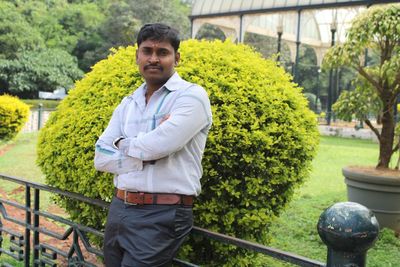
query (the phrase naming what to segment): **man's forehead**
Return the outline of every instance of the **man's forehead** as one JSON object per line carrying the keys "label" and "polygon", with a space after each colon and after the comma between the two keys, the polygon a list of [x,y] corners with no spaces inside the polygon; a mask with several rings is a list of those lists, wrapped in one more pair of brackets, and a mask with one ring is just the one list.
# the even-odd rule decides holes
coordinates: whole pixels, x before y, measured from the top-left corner
{"label": "man's forehead", "polygon": [[155,49],[160,48],[164,48],[173,49],[172,45],[168,41],[164,40],[153,40],[149,39],[144,41],[140,44],[139,48],[151,48]]}

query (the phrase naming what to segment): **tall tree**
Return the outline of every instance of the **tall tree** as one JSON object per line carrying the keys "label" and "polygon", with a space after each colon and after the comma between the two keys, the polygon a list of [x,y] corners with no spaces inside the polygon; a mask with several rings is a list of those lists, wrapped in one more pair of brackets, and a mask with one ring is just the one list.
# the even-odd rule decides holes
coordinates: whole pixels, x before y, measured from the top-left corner
{"label": "tall tree", "polygon": [[[96,37],[89,40],[80,40],[78,43],[74,53],[78,58],[80,62],[80,67],[87,72],[93,64],[98,61],[107,57],[109,53],[110,48],[122,46],[134,45],[136,40],[137,34],[141,26],[146,23],[162,22],[170,25],[176,28],[180,31],[183,38],[188,38],[190,34],[190,22],[188,18],[190,11],[190,5],[177,0],[166,1],[164,0],[159,1],[131,0],[116,0],[109,3],[106,9],[107,10],[105,14],[106,18],[98,29]],[[98,44],[101,40],[101,45]]]}
{"label": "tall tree", "polygon": [[45,45],[44,41],[40,33],[36,28],[32,27],[24,17],[17,10],[16,6],[10,3],[4,2],[0,2],[0,58],[11,59],[15,58],[18,51],[27,50],[31,50],[39,48],[43,48]]}
{"label": "tall tree", "polygon": [[225,34],[224,33],[221,29],[214,25],[206,23],[201,27],[195,37],[197,39],[215,40],[216,39],[224,41],[226,38]]}
{"label": "tall tree", "polygon": [[[147,1],[139,0],[101,0],[97,1],[91,0],[33,0],[29,1],[23,0],[0,0],[0,58],[9,59],[16,59],[18,53],[40,49],[59,49],[77,57],[79,67],[86,72],[98,61],[107,57],[110,52],[110,48],[115,47],[131,45],[135,43],[137,34],[141,25],[151,22],[163,22],[171,25],[180,30],[184,38],[189,37],[190,24],[188,17],[190,10],[190,3],[174,0]],[[1,88],[8,90],[8,84],[3,79],[0,83]]]}
{"label": "tall tree", "polygon": [[38,91],[52,91],[60,86],[68,89],[73,86],[74,82],[83,76],[83,72],[79,69],[75,58],[65,51],[56,49],[42,49],[38,50],[24,51],[18,54],[15,59],[7,60],[0,60],[0,81],[6,85],[4,91],[23,97],[34,98],[38,96]]}
{"label": "tall tree", "polygon": [[[389,164],[392,156],[400,147],[400,142],[394,140],[396,123],[394,115],[394,108],[400,93],[400,4],[392,4],[394,5],[380,6],[373,7],[362,13],[354,20],[351,27],[348,32],[346,40],[343,44],[334,46],[328,53],[325,61],[330,67],[347,66],[355,70],[359,75],[359,81],[357,90],[349,93],[345,92],[339,98],[338,102],[334,104],[334,109],[341,118],[348,119],[354,116],[359,119],[364,121],[376,135],[380,145],[379,160],[376,168],[389,168]],[[371,65],[365,66],[365,50],[367,48],[374,52],[379,58],[375,65]],[[368,114],[375,111],[379,113],[382,124],[382,130],[377,129],[375,125],[371,123]]]}
{"label": "tall tree", "polygon": [[186,4],[179,0],[160,0],[156,1],[142,0],[125,0],[125,2],[129,4],[130,8],[134,13],[136,18],[140,20],[143,23],[147,23],[162,22],[170,25],[178,29],[184,39],[190,38],[190,22],[188,16],[190,13],[190,5]]}

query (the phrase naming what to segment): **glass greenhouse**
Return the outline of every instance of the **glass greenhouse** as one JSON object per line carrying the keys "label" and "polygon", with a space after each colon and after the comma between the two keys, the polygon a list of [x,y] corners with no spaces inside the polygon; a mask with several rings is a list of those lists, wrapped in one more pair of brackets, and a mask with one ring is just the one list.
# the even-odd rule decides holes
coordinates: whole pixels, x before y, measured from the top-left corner
{"label": "glass greenhouse", "polygon": [[[382,0],[378,1],[374,0],[195,0],[192,7],[191,18],[192,29],[191,34],[193,38],[197,37],[201,29],[208,25],[222,31],[224,36],[236,42],[242,42],[249,43],[256,47],[264,56],[269,57],[279,52],[278,59],[287,70],[292,72],[296,82],[305,87],[305,92],[309,91],[321,99],[322,104],[330,113],[330,108],[340,93],[341,89],[349,89],[350,85],[349,81],[341,82],[341,76],[350,76],[342,70],[327,71],[320,81],[319,76],[324,74],[320,67],[325,53],[329,47],[338,42],[342,42],[353,18],[359,13],[372,5],[394,3],[398,3],[399,1]],[[311,82],[305,82],[304,78],[307,71],[314,74],[308,75],[315,79]],[[324,88],[323,80],[328,80]],[[304,57],[312,57],[312,59],[304,59]],[[269,50],[264,48],[270,46]],[[316,103],[320,100],[316,99]]]}

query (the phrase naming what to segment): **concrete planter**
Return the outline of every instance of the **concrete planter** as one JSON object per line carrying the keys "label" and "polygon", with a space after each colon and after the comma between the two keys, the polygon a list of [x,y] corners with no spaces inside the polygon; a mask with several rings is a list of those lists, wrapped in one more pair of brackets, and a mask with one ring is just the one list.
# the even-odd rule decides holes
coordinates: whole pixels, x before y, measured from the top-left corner
{"label": "concrete planter", "polygon": [[347,186],[347,190],[348,200],[352,202],[356,202],[365,206],[372,210],[376,216],[381,227],[391,228],[400,234],[400,173],[393,172],[395,175],[388,175],[377,170],[364,168],[350,167],[346,167],[341,171],[345,177],[345,182]]}

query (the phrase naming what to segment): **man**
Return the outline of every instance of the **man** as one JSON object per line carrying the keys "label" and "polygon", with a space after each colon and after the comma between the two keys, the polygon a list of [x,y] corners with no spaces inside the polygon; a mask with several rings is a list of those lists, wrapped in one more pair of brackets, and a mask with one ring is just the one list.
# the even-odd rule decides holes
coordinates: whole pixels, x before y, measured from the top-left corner
{"label": "man", "polygon": [[202,173],[201,160],[211,122],[211,109],[207,94],[203,88],[181,79],[174,69],[181,57],[178,51],[180,42],[177,31],[166,25],[157,23],[144,25],[139,32],[137,40],[136,62],[145,81],[133,94],[125,98],[115,110],[107,128],[96,143],[95,166],[97,170],[113,173],[116,192],[110,207],[105,231],[104,250],[106,267],[127,266],[168,266],[182,243],[185,236],[190,232],[193,223],[192,214],[193,198],[199,194],[201,189],[200,180]]}

